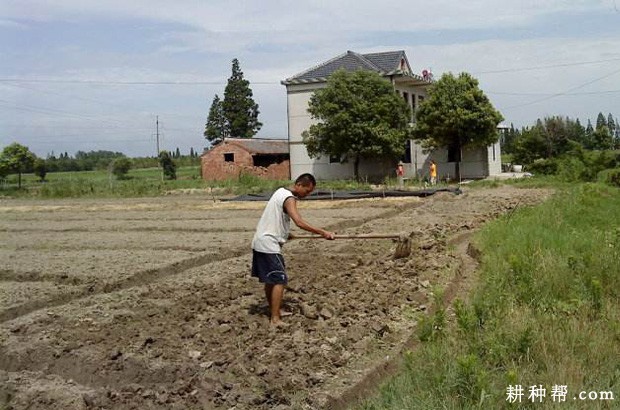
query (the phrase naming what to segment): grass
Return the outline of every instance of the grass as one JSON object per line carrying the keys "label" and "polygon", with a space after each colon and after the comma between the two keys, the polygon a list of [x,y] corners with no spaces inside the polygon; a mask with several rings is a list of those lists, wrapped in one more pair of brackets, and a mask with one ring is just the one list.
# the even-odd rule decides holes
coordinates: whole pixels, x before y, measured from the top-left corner
{"label": "grass", "polygon": [[[32,174],[22,175],[22,189],[17,189],[17,175],[11,175],[0,187],[0,197],[31,198],[67,198],[90,197],[94,198],[117,197],[137,197],[158,196],[174,190],[185,189],[212,190],[219,195],[236,195],[254,193],[270,192],[282,186],[288,186],[291,182],[287,180],[265,180],[251,175],[243,174],[238,178],[221,181],[206,181],[201,178],[199,166],[177,167],[177,180],[162,180],[161,169],[155,168],[131,169],[125,179],[118,179],[106,171],[88,171],[48,173],[45,182],[40,182],[36,176]],[[338,181],[320,181],[318,189],[348,190],[357,189],[365,190],[370,189],[370,185],[366,183],[360,183],[350,180],[340,180]]]}
{"label": "grass", "polygon": [[[479,233],[476,240],[483,255],[479,272],[479,282],[467,301],[457,301],[454,305],[454,317],[442,332],[429,337],[428,326],[420,326],[421,348],[405,355],[403,371],[381,387],[377,397],[360,406],[366,410],[390,409],[557,408],[620,408],[620,190],[599,184],[581,184],[563,188],[555,198],[537,207],[520,209],[511,216],[490,223]],[[581,401],[578,395],[582,392],[613,392],[614,400]],[[521,385],[525,393],[520,404],[507,402],[507,387]],[[541,403],[529,400],[530,385],[546,388],[546,396]],[[552,396],[553,386],[567,386],[566,402],[554,402]]]}

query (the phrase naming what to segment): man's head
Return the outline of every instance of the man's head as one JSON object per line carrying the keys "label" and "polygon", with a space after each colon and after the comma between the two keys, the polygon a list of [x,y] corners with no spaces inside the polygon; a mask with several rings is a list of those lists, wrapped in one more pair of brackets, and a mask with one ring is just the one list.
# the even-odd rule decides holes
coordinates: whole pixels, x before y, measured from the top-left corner
{"label": "man's head", "polygon": [[316,180],[312,174],[306,173],[301,175],[295,180],[295,184],[293,188],[293,191],[296,196],[300,198],[303,198],[310,194],[314,189],[316,185]]}

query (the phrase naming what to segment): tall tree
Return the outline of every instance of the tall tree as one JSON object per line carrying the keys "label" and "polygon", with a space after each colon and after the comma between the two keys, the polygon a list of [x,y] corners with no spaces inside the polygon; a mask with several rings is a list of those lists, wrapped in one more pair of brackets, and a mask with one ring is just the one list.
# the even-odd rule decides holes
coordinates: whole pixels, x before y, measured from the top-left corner
{"label": "tall tree", "polygon": [[593,134],[593,149],[600,150],[608,150],[613,149],[615,144],[612,134],[610,134],[609,129],[605,126],[596,129]]}
{"label": "tall tree", "polygon": [[159,162],[161,167],[163,171],[163,175],[165,179],[176,180],[176,165],[173,160],[169,152],[165,150],[162,150],[159,155]]}
{"label": "tall tree", "polygon": [[569,139],[578,143],[585,147],[586,138],[586,134],[585,129],[581,124],[580,120],[578,118],[574,121],[572,121],[567,117],[568,135]]}
{"label": "tall tree", "polygon": [[598,130],[602,128],[607,128],[607,122],[605,117],[603,113],[601,112],[598,113],[596,124],[596,130]]}
{"label": "tall tree", "polygon": [[378,74],[373,72],[360,70],[353,72],[338,70],[329,77],[326,87],[318,90],[311,96],[308,110],[313,119],[319,121],[302,134],[305,145],[311,158],[323,155],[337,156],[343,161],[354,161],[354,176],[359,179],[359,166],[361,158],[370,158],[381,157],[396,160],[404,153],[405,144],[408,137],[408,126],[411,114],[409,106],[395,93],[392,85]]}
{"label": "tall tree", "polygon": [[590,119],[588,119],[588,120],[585,132],[585,140],[584,147],[587,149],[593,149],[594,145],[594,129],[593,127]]}
{"label": "tall tree", "polygon": [[617,117],[616,116],[615,123],[615,132],[614,137],[615,145],[615,149],[620,149],[620,122],[619,122]]}
{"label": "tall tree", "polygon": [[614,119],[611,113],[609,113],[607,119],[607,124],[609,131],[612,136],[615,136],[616,130],[616,129],[618,126],[614,120]]}
{"label": "tall tree", "polygon": [[461,150],[466,147],[485,147],[498,141],[499,135],[496,127],[504,118],[493,106],[478,85],[478,81],[468,73],[460,73],[457,77],[448,72],[429,88],[427,97],[416,112],[416,126],[414,130],[414,138],[421,142],[422,146],[428,149],[446,148],[454,154],[454,159],[457,164],[457,175],[460,175]]}
{"label": "tall tree", "polygon": [[225,138],[229,136],[229,130],[228,123],[224,114],[223,104],[218,95],[216,94],[212,102],[205,127],[204,135],[207,140],[214,144],[221,142]]}
{"label": "tall tree", "polygon": [[33,171],[32,170],[36,157],[36,155],[30,151],[27,147],[15,142],[5,147],[0,155],[0,160],[4,165],[1,167],[7,169],[9,173],[18,173],[18,188],[21,189],[22,173]]}
{"label": "tall tree", "polygon": [[250,138],[258,132],[262,125],[258,120],[259,111],[258,104],[254,102],[252,91],[249,86],[249,81],[245,80],[242,72],[240,68],[239,62],[236,58],[232,60],[232,72],[231,76],[228,80],[224,93],[224,99],[222,103],[222,108],[224,117],[227,123],[229,135],[238,138]]}

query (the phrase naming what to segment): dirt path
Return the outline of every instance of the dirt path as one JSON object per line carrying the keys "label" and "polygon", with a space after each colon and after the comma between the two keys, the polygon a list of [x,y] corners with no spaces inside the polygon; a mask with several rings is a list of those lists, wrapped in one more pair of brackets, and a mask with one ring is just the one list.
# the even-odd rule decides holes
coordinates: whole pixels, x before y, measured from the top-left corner
{"label": "dirt path", "polygon": [[437,285],[455,293],[465,272],[473,269],[466,252],[469,235],[487,221],[516,207],[543,201],[548,192],[503,187],[492,189],[465,189],[463,195],[440,193],[425,199],[407,198],[301,203],[305,218],[341,233],[414,233],[414,252],[410,258],[393,261],[390,257],[395,245],[388,240],[292,241],[284,249],[291,281],[285,297],[286,307],[294,312],[288,330],[269,330],[261,287],[248,276],[250,261],[249,243],[264,203],[227,204],[194,197],[112,201],[0,202],[0,253],[5,264],[0,271],[0,401],[16,409],[162,408],[224,408],[249,409],[341,407],[373,383],[367,375],[379,367],[388,368],[387,363],[409,342],[417,319],[429,309],[431,292]]}

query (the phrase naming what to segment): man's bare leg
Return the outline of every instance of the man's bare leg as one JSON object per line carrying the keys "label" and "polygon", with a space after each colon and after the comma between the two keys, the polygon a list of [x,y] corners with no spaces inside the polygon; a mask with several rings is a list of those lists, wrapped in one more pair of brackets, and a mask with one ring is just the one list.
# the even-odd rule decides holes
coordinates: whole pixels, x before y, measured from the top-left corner
{"label": "man's bare leg", "polygon": [[269,309],[269,311],[271,311],[272,299],[272,293],[274,285],[272,284],[265,284],[264,289],[265,287],[265,293],[266,299],[268,303]]}
{"label": "man's bare leg", "polygon": [[284,285],[280,284],[272,285],[270,302],[270,308],[271,316],[270,321],[271,325],[278,326],[284,324],[281,320],[281,314],[280,310],[283,298],[284,290]]}

